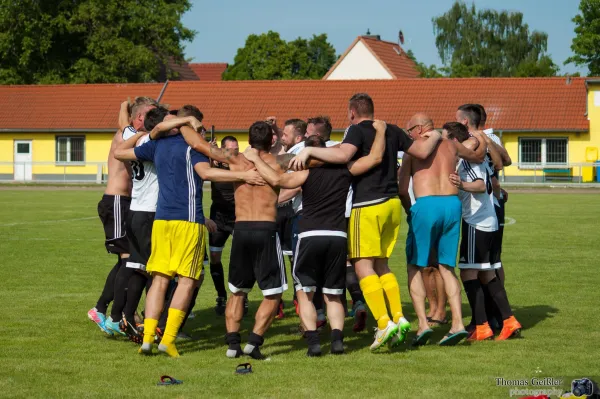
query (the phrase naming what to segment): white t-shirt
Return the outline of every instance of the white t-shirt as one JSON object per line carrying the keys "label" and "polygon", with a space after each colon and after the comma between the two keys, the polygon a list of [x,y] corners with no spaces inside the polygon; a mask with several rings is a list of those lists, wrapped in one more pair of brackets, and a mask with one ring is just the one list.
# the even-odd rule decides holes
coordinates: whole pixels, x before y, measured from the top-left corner
{"label": "white t-shirt", "polygon": [[[302,210],[302,194],[300,191],[292,200],[292,206],[295,214]],[[305,148],[305,144],[304,141],[303,141],[296,144],[286,152],[289,154],[292,154],[297,155],[301,150]]]}
{"label": "white t-shirt", "polygon": [[481,231],[492,232],[498,230],[498,223],[494,207],[493,198],[493,193],[490,175],[485,163],[481,164],[471,163],[461,159],[459,163],[459,168],[458,173],[461,179],[466,182],[473,182],[477,180],[483,180],[486,186],[486,191],[483,193],[473,193],[459,190],[459,197],[462,203],[462,216],[465,222]]}
{"label": "white t-shirt", "polygon": [[[131,161],[133,185],[132,190],[132,199],[130,209],[134,211],[156,212],[159,189],[157,175],[155,165],[151,162]],[[148,135],[144,135],[135,146],[140,146],[150,140]]]}
{"label": "white t-shirt", "polygon": [[[352,209],[352,205],[353,191],[352,184],[349,189],[347,198],[346,203],[345,217],[348,218],[350,217]],[[340,142],[330,140],[325,143],[327,148],[328,147],[332,147],[336,145],[340,144]]]}
{"label": "white t-shirt", "polygon": [[503,147],[502,143],[499,137],[495,134],[493,129],[491,128],[489,129],[485,129],[483,132],[498,145],[502,147]]}
{"label": "white t-shirt", "polygon": [[123,131],[122,134],[123,140],[127,140],[132,137],[136,134],[138,133],[136,129],[131,126],[127,126]]}

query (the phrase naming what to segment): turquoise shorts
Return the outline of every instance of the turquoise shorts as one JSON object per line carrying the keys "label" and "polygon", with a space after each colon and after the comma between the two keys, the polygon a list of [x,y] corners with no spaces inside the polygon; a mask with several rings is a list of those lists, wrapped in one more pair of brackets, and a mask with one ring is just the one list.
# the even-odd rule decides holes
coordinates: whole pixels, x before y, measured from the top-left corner
{"label": "turquoise shorts", "polygon": [[[432,263],[455,267],[457,257],[462,215],[462,206],[458,196],[428,196],[418,198],[410,210],[409,229],[406,246],[407,264],[426,267]],[[437,259],[435,259],[435,252],[437,252]]]}

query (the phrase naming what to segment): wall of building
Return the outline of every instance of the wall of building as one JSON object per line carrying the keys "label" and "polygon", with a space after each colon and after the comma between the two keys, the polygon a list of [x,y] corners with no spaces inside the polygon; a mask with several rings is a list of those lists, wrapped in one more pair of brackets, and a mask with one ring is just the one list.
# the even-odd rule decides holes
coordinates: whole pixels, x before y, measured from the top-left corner
{"label": "wall of building", "polygon": [[356,44],[346,55],[343,59],[328,77],[327,80],[345,80],[368,79],[391,79],[393,78],[360,39]]}

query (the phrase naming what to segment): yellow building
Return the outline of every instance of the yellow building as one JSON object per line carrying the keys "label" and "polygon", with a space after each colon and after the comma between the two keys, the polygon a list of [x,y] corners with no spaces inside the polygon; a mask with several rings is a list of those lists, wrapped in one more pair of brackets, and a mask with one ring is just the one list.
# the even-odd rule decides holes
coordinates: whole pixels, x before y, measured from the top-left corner
{"label": "yellow building", "polygon": [[163,84],[18,86],[0,86],[0,101],[3,111],[0,117],[0,179],[7,181],[101,181],[106,173],[105,165],[112,137],[116,130],[119,106],[122,101],[141,95],[156,97],[163,93],[161,100],[173,109],[189,103],[198,106],[205,115],[204,126],[214,125],[218,141],[227,135],[236,136],[243,150],[247,145],[247,130],[254,121],[276,116],[281,126],[286,119],[329,115],[334,129],[332,139],[340,141],[347,126],[347,101],[355,92],[368,92],[374,100],[376,117],[403,127],[415,112],[428,112],[439,129],[445,122],[454,120],[457,107],[465,103],[479,103],[485,107],[488,115],[487,128],[493,128],[501,138],[513,161],[512,166],[505,168],[503,176],[506,182],[523,182],[559,180],[579,181],[592,179],[591,170],[582,165],[588,159],[594,161],[600,145],[600,79],[562,78],[501,78],[427,79],[302,81],[174,82]]}

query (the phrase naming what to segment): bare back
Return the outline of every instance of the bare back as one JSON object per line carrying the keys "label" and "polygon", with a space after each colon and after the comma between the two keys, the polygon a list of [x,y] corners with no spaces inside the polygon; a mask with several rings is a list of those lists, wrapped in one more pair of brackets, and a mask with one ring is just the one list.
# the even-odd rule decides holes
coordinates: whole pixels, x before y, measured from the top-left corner
{"label": "bare back", "polygon": [[454,172],[458,161],[456,148],[454,143],[444,138],[437,146],[429,157],[425,161],[411,157],[411,174],[413,178],[413,189],[416,198],[427,196],[437,196],[458,195],[458,189],[453,185],[449,179],[449,175]]}
{"label": "bare back", "polygon": [[132,184],[131,169],[129,162],[125,163],[114,158],[114,151],[123,141],[122,132],[120,129],[113,138],[110,149],[107,162],[108,168],[108,177],[107,186],[105,190],[105,194],[112,195],[131,196]]}
{"label": "bare back", "polygon": [[[236,221],[261,221],[276,222],[276,206],[278,199],[279,190],[268,185],[260,186],[256,186],[243,183],[234,183],[235,197],[235,201]],[[283,173],[280,167],[277,163],[274,155],[260,151],[260,158],[274,170],[279,173]],[[243,163],[230,165],[231,170],[249,170],[255,166],[249,162],[241,162]]]}

